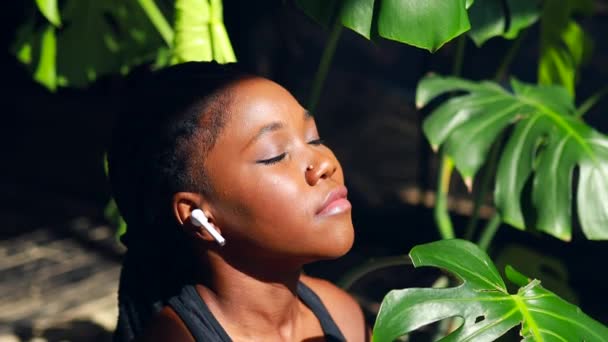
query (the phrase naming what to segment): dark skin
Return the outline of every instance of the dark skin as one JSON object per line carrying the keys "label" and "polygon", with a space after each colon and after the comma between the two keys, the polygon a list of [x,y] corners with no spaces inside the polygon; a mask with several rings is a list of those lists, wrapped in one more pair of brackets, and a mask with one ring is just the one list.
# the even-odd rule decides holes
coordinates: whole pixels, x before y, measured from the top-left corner
{"label": "dark skin", "polygon": [[[205,194],[186,192],[175,193],[172,204],[175,217],[190,237],[202,270],[197,290],[223,328],[236,341],[323,341],[323,334],[319,321],[308,307],[297,298],[296,287],[301,280],[316,292],[348,341],[366,341],[370,337],[360,307],[347,293],[328,282],[303,275],[302,266],[310,262],[342,256],[351,248],[354,237],[350,205],[344,198],[344,180],[341,167],[332,151],[320,142],[314,120],[288,91],[271,81],[261,78],[248,78],[233,83],[228,89],[235,95],[228,109],[229,117],[215,144],[206,157],[204,166],[198,165],[195,152],[191,166],[204,167],[213,189]],[[155,318],[144,334],[143,339],[153,341],[194,341],[187,328],[171,308],[165,307]],[[226,245],[220,248],[206,231],[191,224],[190,213],[197,208],[202,209],[213,225],[226,239]]]}

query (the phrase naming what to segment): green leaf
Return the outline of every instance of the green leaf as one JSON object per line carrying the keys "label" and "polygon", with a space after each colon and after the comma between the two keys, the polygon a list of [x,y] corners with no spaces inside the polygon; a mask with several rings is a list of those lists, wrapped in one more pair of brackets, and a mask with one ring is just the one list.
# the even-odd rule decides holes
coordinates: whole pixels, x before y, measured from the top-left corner
{"label": "green leaf", "polygon": [[[504,221],[520,229],[527,227],[538,229],[563,240],[571,240],[572,222],[571,208],[573,171],[578,165],[579,173],[577,198],[578,216],[585,236],[589,239],[608,239],[608,138],[574,117],[575,109],[572,98],[564,88],[556,86],[534,86],[512,80],[513,93],[506,91],[496,84],[489,82],[476,82],[450,77],[428,76],[418,84],[417,105],[423,106],[440,95],[456,92],[465,92],[446,101],[436,108],[423,123],[423,130],[434,149],[442,145],[445,152],[453,159],[455,166],[466,181],[472,179],[486,160],[489,149],[503,130],[513,124],[515,128],[507,141],[498,163],[495,192],[495,203]],[[527,215],[522,211],[523,203],[530,203],[525,206]]]}
{"label": "green leaf", "polygon": [[451,317],[460,317],[464,320],[463,324],[440,341],[493,341],[515,327],[521,324],[520,333],[524,341],[608,341],[608,328],[586,315],[577,307],[563,300],[553,293],[543,288],[539,280],[526,281],[526,277],[511,268],[507,273],[514,281],[527,284],[518,290],[516,294],[509,294],[501,278],[489,257],[474,244],[463,240],[443,240],[414,247],[409,254],[415,266],[432,266],[442,268],[456,275],[463,282],[459,286],[445,289],[427,288],[415,288],[391,291],[383,300],[374,328],[373,341],[390,341],[426,325]]}
{"label": "green leaf", "polygon": [[65,82],[63,78],[57,74],[56,62],[57,56],[57,31],[55,27],[49,23],[45,23],[36,30],[36,20],[32,17],[24,23],[17,29],[17,33],[15,41],[11,47],[11,51],[20,62],[24,64],[32,75],[32,78],[52,92],[56,90],[58,86],[62,86]]}
{"label": "green leaf", "polygon": [[52,25],[48,25],[43,32],[41,36],[41,45],[39,62],[34,73],[34,79],[45,86],[52,91],[56,90],[57,84],[57,76],[55,67],[56,57],[56,46],[55,29]]}
{"label": "green leaf", "polygon": [[[56,58],[53,67],[57,75],[55,85],[60,86],[85,86],[99,77],[110,73],[127,72],[130,67],[145,62],[153,61],[164,45],[159,34],[137,2],[116,0],[65,0],[62,9],[63,18],[62,29],[55,31]],[[29,65],[33,74],[38,70],[51,70],[50,64],[46,63],[48,59],[41,59],[44,47],[40,38],[44,29],[35,29],[35,22],[33,17],[19,28],[14,52],[22,63]],[[46,87],[53,87],[51,83],[45,82]],[[38,81],[39,76],[34,75]]]}
{"label": "green leaf", "polygon": [[540,0],[508,0],[503,4],[503,0],[477,0],[469,10],[469,16],[471,23],[471,28],[469,34],[477,46],[481,46],[487,40],[494,37],[501,36],[508,39],[512,39],[516,38],[521,30],[535,23],[538,19],[540,11]]}
{"label": "green leaf", "polygon": [[50,23],[57,27],[61,26],[61,20],[58,8],[58,0],[36,0],[36,3],[39,10]]}
{"label": "green leaf", "polygon": [[221,63],[227,63],[236,61],[234,54],[223,23],[222,12],[222,5],[221,1],[196,0],[176,0],[175,5],[175,38],[171,63],[174,64],[192,61],[210,61],[215,60]]}
{"label": "green leaf", "polygon": [[520,30],[533,24],[539,18],[539,0],[507,0],[505,8],[501,0],[479,0],[475,2],[471,0],[444,1],[440,0],[419,1],[413,0],[348,0],[341,1],[298,0],[297,3],[303,11],[323,25],[329,27],[336,20],[346,27],[369,39],[377,36],[401,42],[431,51],[435,51],[448,41],[471,29],[469,33],[477,45],[483,44],[486,40],[496,36],[502,36],[509,39],[516,38]]}
{"label": "green leaf", "polygon": [[182,63],[189,61],[212,61],[213,55],[211,44],[211,37],[209,29],[210,13],[209,4],[207,0],[175,0],[175,34],[173,50],[172,64]]}
{"label": "green leaf", "polygon": [[512,39],[516,38],[521,30],[530,26],[536,22],[540,15],[540,7],[541,1],[535,0],[532,1],[528,0],[505,0],[509,11],[510,24],[503,36],[508,39]]}
{"label": "green leaf", "polygon": [[233,51],[223,20],[223,6],[221,0],[210,0],[210,6],[211,16],[210,20],[212,43],[214,60],[221,64],[236,62],[236,57]]}
{"label": "green leaf", "polygon": [[32,64],[39,54],[41,31],[36,32],[34,19],[31,18],[17,28],[15,41],[11,47],[11,51],[20,62],[31,68]]}
{"label": "green leaf", "polygon": [[368,39],[371,39],[372,29],[372,24],[374,13],[374,0],[345,0],[342,5],[341,16],[340,18],[343,25],[362,35]]}
{"label": "green leaf", "polygon": [[500,36],[506,29],[506,20],[505,13],[503,13],[503,6],[501,0],[481,0],[475,2],[469,11],[469,16],[471,24],[471,29],[468,33],[477,46],[481,46],[485,41],[493,37]]}
{"label": "green leaf", "polygon": [[574,0],[547,0],[544,4],[541,23],[541,35],[540,54],[538,70],[538,80],[540,84],[556,84],[565,86],[571,95],[574,95],[575,84],[580,67],[591,52],[592,46],[591,39],[575,21],[571,19],[572,15],[578,12],[589,12],[593,2],[586,0],[582,1]]}
{"label": "green leaf", "polygon": [[439,0],[428,0],[424,1],[410,0],[346,0],[342,1],[306,0],[298,0],[297,4],[307,14],[322,24],[330,27],[334,20],[337,20],[343,25],[367,38],[378,36],[408,44],[434,52],[448,41],[467,31],[470,27],[466,9],[473,3],[469,0],[455,0],[451,1]]}
{"label": "green leaf", "polygon": [[89,0],[73,0],[65,3],[64,12],[65,28],[58,37],[58,73],[66,78],[69,85],[74,86],[84,86],[93,81],[102,75],[128,70],[131,66],[146,60],[153,60],[157,50],[162,44],[161,38],[146,16],[140,6],[135,2],[128,2],[116,0],[97,1]]}

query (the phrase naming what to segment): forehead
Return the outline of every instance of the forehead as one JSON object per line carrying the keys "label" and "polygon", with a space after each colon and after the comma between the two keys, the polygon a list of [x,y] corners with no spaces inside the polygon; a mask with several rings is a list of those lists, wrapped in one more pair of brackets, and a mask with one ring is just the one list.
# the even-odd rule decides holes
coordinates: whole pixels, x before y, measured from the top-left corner
{"label": "forehead", "polygon": [[279,85],[269,80],[262,78],[250,78],[238,82],[232,86],[230,90],[232,95],[229,111],[230,115],[222,135],[227,135],[236,140],[245,140],[250,139],[257,131],[261,127],[270,123],[279,122],[287,126],[296,125],[301,124],[304,120],[305,114],[305,110],[291,94],[285,89]]}

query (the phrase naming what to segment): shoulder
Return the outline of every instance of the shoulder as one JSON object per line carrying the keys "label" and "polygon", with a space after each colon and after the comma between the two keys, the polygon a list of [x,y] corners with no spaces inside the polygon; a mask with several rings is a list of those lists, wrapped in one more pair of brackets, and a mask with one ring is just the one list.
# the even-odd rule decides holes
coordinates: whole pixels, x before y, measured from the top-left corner
{"label": "shoulder", "polygon": [[363,313],[358,303],[345,291],[330,282],[325,280],[304,275],[301,275],[301,281],[313,290],[320,298],[336,323],[344,335],[347,341],[369,341],[369,328],[367,327]]}
{"label": "shoulder", "polygon": [[164,341],[189,342],[194,340],[188,329],[183,322],[175,312],[174,310],[167,306],[166,306],[153,318],[137,341],[142,341],[159,342]]}

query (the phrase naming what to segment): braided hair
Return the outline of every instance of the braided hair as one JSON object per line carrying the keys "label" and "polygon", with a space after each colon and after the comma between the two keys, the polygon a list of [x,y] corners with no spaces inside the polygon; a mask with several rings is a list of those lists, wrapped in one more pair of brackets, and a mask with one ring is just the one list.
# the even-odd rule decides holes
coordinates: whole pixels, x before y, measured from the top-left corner
{"label": "braided hair", "polygon": [[121,239],[127,248],[121,273],[118,297],[119,315],[114,341],[131,341],[141,333],[150,319],[163,307],[168,299],[179,292],[180,288],[191,281],[194,273],[194,259],[190,246],[171,213],[171,200],[174,193],[181,191],[205,193],[212,189],[205,176],[204,160],[207,153],[213,146],[227,119],[227,112],[232,96],[228,86],[245,75],[232,66],[193,62],[175,66],[141,76],[135,76],[129,83],[129,94],[116,123],[108,155],[110,184],[114,198],[123,217],[128,225],[128,231]]}

